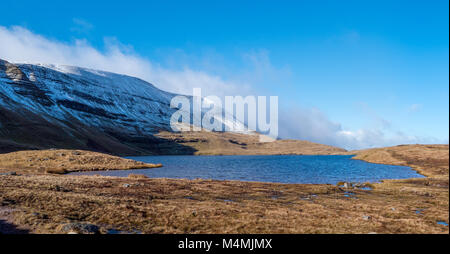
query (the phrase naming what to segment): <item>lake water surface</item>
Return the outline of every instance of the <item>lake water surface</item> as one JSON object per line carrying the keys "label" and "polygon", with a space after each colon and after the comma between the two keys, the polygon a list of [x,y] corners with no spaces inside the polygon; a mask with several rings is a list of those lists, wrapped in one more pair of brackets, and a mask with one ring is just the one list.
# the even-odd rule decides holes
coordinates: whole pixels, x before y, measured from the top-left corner
{"label": "lake water surface", "polygon": [[355,182],[376,182],[383,179],[400,179],[425,177],[406,166],[399,166],[376,164],[351,159],[352,156],[336,155],[260,155],[256,156],[151,156],[129,157],[128,158],[149,163],[163,163],[163,168],[132,170],[85,172],[72,173],[74,174],[90,175],[95,174],[111,176],[127,176],[131,173],[146,175],[153,178],[177,178],[194,179],[199,178],[206,179],[252,181],[267,182],[290,183],[335,184],[340,181]]}

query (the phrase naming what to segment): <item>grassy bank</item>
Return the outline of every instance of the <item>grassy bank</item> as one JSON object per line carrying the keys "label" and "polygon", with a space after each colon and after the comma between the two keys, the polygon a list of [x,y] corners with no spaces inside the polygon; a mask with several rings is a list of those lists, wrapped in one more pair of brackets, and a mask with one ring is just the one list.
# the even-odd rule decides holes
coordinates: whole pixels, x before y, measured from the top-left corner
{"label": "grassy bank", "polygon": [[3,154],[0,154],[0,173],[11,172],[15,172],[19,174],[42,174],[46,173],[63,174],[72,172],[85,171],[119,170],[138,169],[161,167],[161,164],[150,164],[105,154],[94,152],[78,150],[70,150],[56,149],[54,150],[42,150],[22,151]]}
{"label": "grassy bank", "polygon": [[[257,133],[252,135],[227,132],[198,131],[174,133],[174,132],[161,131],[155,136],[164,140],[170,144],[182,144],[183,147],[191,150],[193,155],[289,155],[293,154],[300,155],[320,155],[343,154],[347,152],[345,149],[301,140],[276,140],[272,142],[260,142],[260,137]],[[179,152],[170,145],[164,148],[162,144],[160,148],[166,154],[185,154],[183,151]]]}

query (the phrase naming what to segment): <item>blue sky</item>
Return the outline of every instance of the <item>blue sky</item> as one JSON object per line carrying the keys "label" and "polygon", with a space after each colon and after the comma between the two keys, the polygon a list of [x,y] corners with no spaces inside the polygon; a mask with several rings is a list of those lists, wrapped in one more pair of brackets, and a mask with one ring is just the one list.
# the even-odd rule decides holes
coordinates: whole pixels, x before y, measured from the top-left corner
{"label": "blue sky", "polygon": [[[154,1],[150,3],[121,1],[8,1],[0,16],[4,44],[0,50],[0,58],[14,61],[43,61],[54,61],[121,72],[121,67],[103,63],[73,52],[80,44],[107,57],[111,55],[112,47],[120,51],[121,57],[131,57],[133,62],[146,63],[152,71],[137,73],[124,70],[125,74],[135,74],[169,90],[183,92],[198,80],[208,80],[212,92],[223,89],[223,93],[245,93],[259,95],[278,95],[281,113],[280,132],[283,138],[299,138],[351,148],[391,145],[402,143],[448,143],[449,127],[449,5],[448,1],[231,1]],[[14,54],[13,42],[6,45],[6,36],[35,39],[26,46],[35,49],[28,54]],[[61,58],[51,46],[54,42],[62,52],[72,52]],[[192,82],[178,86],[187,76]],[[37,36],[46,42],[39,42]]]}

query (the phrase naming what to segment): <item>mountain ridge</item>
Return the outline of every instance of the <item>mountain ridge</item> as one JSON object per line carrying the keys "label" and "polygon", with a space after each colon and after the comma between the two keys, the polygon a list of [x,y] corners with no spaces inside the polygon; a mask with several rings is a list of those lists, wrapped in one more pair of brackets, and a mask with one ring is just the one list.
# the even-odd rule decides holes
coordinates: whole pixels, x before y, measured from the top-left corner
{"label": "mountain ridge", "polygon": [[[170,100],[175,94],[164,91],[141,79],[120,74],[72,66],[20,64],[14,64],[0,59],[0,152],[9,152],[21,150],[58,148],[90,150],[118,155],[185,154],[259,154],[264,153],[261,149],[265,145],[258,145],[254,139],[258,135],[250,134],[205,132],[197,133],[173,133],[170,127],[170,117],[177,109],[170,107]],[[293,141],[296,145],[284,148],[286,141],[275,141],[271,147],[276,149],[264,152],[267,154],[300,154],[311,153],[310,146],[316,143],[306,143],[302,141]],[[344,152],[344,149],[323,145],[323,151],[315,145],[314,152],[320,154],[331,154]],[[192,135],[201,135],[203,144],[210,144],[205,146],[190,142]],[[255,144],[244,147],[243,143]]]}

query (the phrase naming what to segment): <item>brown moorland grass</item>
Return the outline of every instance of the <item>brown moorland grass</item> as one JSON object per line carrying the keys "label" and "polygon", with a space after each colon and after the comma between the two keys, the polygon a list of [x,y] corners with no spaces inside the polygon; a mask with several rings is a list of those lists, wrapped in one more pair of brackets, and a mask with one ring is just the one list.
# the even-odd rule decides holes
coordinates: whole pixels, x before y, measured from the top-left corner
{"label": "brown moorland grass", "polygon": [[[288,154],[313,155],[343,154],[347,152],[345,149],[301,140],[278,140],[271,142],[260,142],[259,138],[259,134],[252,134],[252,135],[227,132],[213,132],[212,131],[200,131],[182,132],[178,133],[162,131],[155,135],[156,136],[172,143],[177,143],[195,150],[194,155],[284,155]],[[170,146],[171,152],[176,153]]]}
{"label": "brown moorland grass", "polygon": [[161,167],[161,164],[150,164],[105,154],[95,152],[79,150],[71,150],[57,149],[55,150],[37,150],[13,152],[4,154],[0,154],[0,172],[13,171],[20,174],[41,173],[63,174],[72,172],[83,171],[119,170]]}
{"label": "brown moorland grass", "polygon": [[446,180],[449,178],[449,145],[400,145],[395,147],[377,148],[350,152],[348,153],[357,155],[352,159],[359,159],[374,163],[388,164],[410,166],[421,174],[434,179],[436,178]]}
{"label": "brown moorland grass", "polygon": [[402,146],[381,150],[375,149],[356,152],[358,158],[365,156],[368,161],[389,163],[395,160],[397,164],[408,165],[430,177],[417,179],[389,180],[375,184],[373,190],[346,188],[330,185],[257,183],[252,182],[199,180],[151,179],[131,176],[126,178],[106,177],[102,176],[42,175],[0,176],[0,209],[10,209],[8,223],[19,226],[34,233],[61,233],[64,224],[71,222],[91,223],[99,226],[101,232],[106,233],[109,228],[125,232],[162,233],[370,233],[449,233],[448,227],[437,224],[438,220],[448,223],[449,219],[448,158],[448,146]]}

